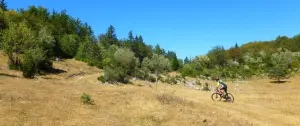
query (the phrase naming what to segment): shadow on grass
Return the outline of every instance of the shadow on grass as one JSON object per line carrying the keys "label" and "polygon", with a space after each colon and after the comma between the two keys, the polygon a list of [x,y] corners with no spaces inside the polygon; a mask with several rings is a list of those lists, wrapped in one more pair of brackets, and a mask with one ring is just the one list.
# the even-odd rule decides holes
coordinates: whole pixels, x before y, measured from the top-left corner
{"label": "shadow on grass", "polygon": [[0,73],[0,76],[3,76],[16,78],[19,76],[13,75],[2,73]]}
{"label": "shadow on grass", "polygon": [[66,73],[67,71],[59,69],[57,69],[52,67],[50,68],[46,69],[48,70],[43,70],[42,73],[42,75],[51,74],[57,74]]}
{"label": "shadow on grass", "polygon": [[289,81],[271,81],[270,83],[280,84],[288,82],[291,82]]}

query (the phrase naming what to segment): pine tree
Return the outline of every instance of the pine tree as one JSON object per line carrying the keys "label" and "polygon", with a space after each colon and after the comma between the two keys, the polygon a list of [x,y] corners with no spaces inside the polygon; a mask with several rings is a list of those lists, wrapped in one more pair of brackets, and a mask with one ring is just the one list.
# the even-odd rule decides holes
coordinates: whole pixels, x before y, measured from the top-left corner
{"label": "pine tree", "polygon": [[239,48],[238,44],[237,43],[236,41],[235,48]]}
{"label": "pine tree", "polygon": [[133,42],[134,38],[131,30],[128,34],[128,37],[131,42],[132,40]]}
{"label": "pine tree", "polygon": [[7,11],[8,10],[7,7],[7,2],[6,4],[5,0],[1,0],[0,3],[0,9],[4,10],[2,11]]}
{"label": "pine tree", "polygon": [[184,61],[184,64],[186,64],[190,63],[190,61],[188,57],[186,57]]}
{"label": "pine tree", "polygon": [[110,25],[106,33],[99,36],[100,42],[107,50],[111,45],[119,45],[119,43],[115,32],[115,28],[111,25]]}
{"label": "pine tree", "polygon": [[156,54],[161,55],[165,55],[165,50],[161,48],[159,48],[161,47],[157,44],[154,49],[153,52]]}

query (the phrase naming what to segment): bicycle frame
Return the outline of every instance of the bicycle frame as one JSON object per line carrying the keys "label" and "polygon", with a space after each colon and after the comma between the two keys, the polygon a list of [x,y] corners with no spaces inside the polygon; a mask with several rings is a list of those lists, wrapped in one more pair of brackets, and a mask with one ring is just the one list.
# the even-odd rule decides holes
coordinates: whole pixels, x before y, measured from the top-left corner
{"label": "bicycle frame", "polygon": [[217,94],[222,95],[222,94],[219,89],[213,89],[215,90]]}

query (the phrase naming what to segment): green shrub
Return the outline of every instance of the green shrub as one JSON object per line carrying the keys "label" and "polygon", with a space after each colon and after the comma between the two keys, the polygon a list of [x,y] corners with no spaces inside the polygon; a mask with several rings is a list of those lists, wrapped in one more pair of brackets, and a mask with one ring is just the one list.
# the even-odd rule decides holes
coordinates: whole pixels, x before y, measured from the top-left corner
{"label": "green shrub", "polygon": [[101,49],[99,47],[97,43],[91,42],[90,38],[85,38],[82,42],[78,49],[77,53],[76,54],[75,59],[85,62],[87,62],[89,66],[94,66],[101,69],[103,68],[102,61],[103,60],[102,55]]}
{"label": "green shrub", "polygon": [[141,87],[145,85],[142,84],[137,84],[137,86]]}
{"label": "green shrub", "polygon": [[164,80],[162,76],[158,76],[158,80],[162,82],[164,82]]}
{"label": "green shrub", "polygon": [[23,68],[19,65],[13,64],[8,64],[8,68],[11,70],[21,70]]}
{"label": "green shrub", "polygon": [[150,58],[146,57],[143,61],[142,63],[142,67],[146,67],[147,68],[153,73],[158,73],[158,74],[166,72],[171,70],[171,65],[169,59],[168,60],[165,56],[161,55],[153,54],[152,58]]}
{"label": "green shrub", "polygon": [[105,82],[113,83],[118,82],[127,83],[128,81],[127,82],[125,78],[127,75],[125,73],[124,69],[120,68],[122,67],[109,68],[111,67],[106,67],[104,70],[104,78]]}
{"label": "green shrub", "polygon": [[105,83],[105,79],[103,75],[97,78],[97,79],[103,83]]}
{"label": "green shrub", "polygon": [[196,81],[196,85],[201,86],[202,85],[200,81]]}
{"label": "green shrub", "polygon": [[174,85],[172,84],[177,84],[178,83],[175,77],[169,77],[165,79],[165,83],[171,84]]}
{"label": "green shrub", "polygon": [[39,73],[39,70],[48,68],[52,66],[52,63],[46,59],[45,52],[43,49],[39,48],[32,48],[34,49],[30,49],[26,50],[23,56],[22,64],[23,76],[26,78],[32,78],[37,73]]}
{"label": "green shrub", "polygon": [[134,71],[134,76],[140,79],[145,80],[148,78],[150,72],[147,68],[143,67],[145,68],[136,68],[135,73]]}
{"label": "green shrub", "polygon": [[182,80],[181,76],[177,75],[175,77],[177,81],[181,81]]}
{"label": "green shrub", "polygon": [[165,83],[170,84],[171,83],[169,78],[166,78],[164,81]]}
{"label": "green shrub", "polygon": [[59,40],[59,46],[61,50],[65,55],[67,57],[74,57],[76,54],[79,47],[80,37],[74,34],[66,34],[62,36]]}
{"label": "green shrub", "polygon": [[[134,53],[130,50],[126,48],[120,48],[115,46],[111,46],[106,55],[103,61],[104,69],[104,77],[106,82],[112,83],[119,82],[124,83],[128,83],[129,81],[129,76],[139,75],[145,73],[139,73],[144,71],[141,71],[136,68],[137,66],[138,60],[134,55]],[[147,73],[144,74],[147,75]]]}
{"label": "green shrub", "polygon": [[83,93],[81,97],[81,101],[85,104],[93,104],[93,101],[91,100],[91,96],[85,93]]}
{"label": "green shrub", "polygon": [[175,77],[171,77],[170,80],[171,84],[177,84],[177,81]]}
{"label": "green shrub", "polygon": [[155,77],[151,75],[149,76],[148,76],[147,80],[153,83],[156,82],[156,77]]}
{"label": "green shrub", "polygon": [[206,82],[202,90],[205,91],[210,91],[209,86],[210,85]]}
{"label": "green shrub", "polygon": [[36,72],[35,65],[35,64],[31,56],[29,55],[25,55],[23,61],[22,65],[23,73],[23,77],[28,78],[33,78]]}

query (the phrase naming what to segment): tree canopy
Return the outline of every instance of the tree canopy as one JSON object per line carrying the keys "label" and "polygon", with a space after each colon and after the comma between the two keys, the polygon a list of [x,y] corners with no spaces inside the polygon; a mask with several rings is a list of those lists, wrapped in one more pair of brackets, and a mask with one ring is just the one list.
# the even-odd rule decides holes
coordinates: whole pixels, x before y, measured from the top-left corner
{"label": "tree canopy", "polygon": [[[74,58],[88,63],[89,65],[104,69],[106,80],[112,82],[116,81],[125,82],[126,78],[130,76],[136,76],[140,77],[149,75],[137,75],[140,73],[145,73],[149,74],[145,68],[153,70],[156,69],[155,65],[157,65],[157,71],[162,72],[170,70],[169,67],[177,71],[180,67],[180,59],[178,59],[175,52],[169,51],[168,53],[157,44],[155,49],[150,45],[146,44],[142,35],[134,35],[130,29],[128,33],[128,38],[118,38],[115,27],[110,24],[105,32],[95,36],[93,30],[89,24],[81,21],[79,18],[75,18],[67,14],[66,9],[59,12],[54,10],[51,13],[47,8],[40,6],[30,6],[25,9],[20,7],[17,11],[7,8],[7,4],[4,0],[0,0],[0,46],[3,51],[9,58],[8,64],[9,68],[14,69],[22,70],[24,78],[25,77],[31,78],[43,71],[47,72],[47,68],[52,67],[52,62],[56,57],[63,58]],[[143,67],[143,63],[151,61],[152,66]]]}

